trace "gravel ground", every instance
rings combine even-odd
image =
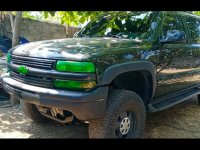
[[[147,120],[146,127],[143,138],[200,138],[200,106],[197,105],[196,98],[192,98],[192,99],[168,109],[161,112],[155,113],[147,113]],[[0,108],[0,138],[88,138],[87,130],[89,126],[80,124],[81,125],[64,125],[54,122],[47,124],[40,124],[32,122],[31,120],[24,115],[20,106],[10,107],[3,106],[6,108]]]

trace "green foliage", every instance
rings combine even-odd
[[[200,16],[200,11],[193,11],[193,13]]]
[[[45,11],[43,12],[44,18],[48,18],[50,14],[53,18],[53,15],[54,17],[56,12],[54,11]]]
[[[102,11],[43,11],[42,10],[41,15],[46,19],[50,17],[54,17],[56,13],[59,17],[60,23],[62,24],[66,24],[72,26],[78,26],[80,24],[86,23],[85,22],[93,19],[104,13],[110,13],[112,12]],[[23,14],[23,18],[28,18],[32,19],[37,20],[37,17],[31,14],[30,11],[24,11]],[[200,16],[200,11],[189,11],[187,12],[192,13]],[[13,13],[15,13],[14,11]]]
[[[32,14],[28,11],[24,11],[22,15],[23,18],[29,18],[35,20],[36,20],[36,17],[34,15],[30,15]]]
[[[102,17],[97,20],[94,20],[89,23],[84,29],[80,31],[78,35],[81,36],[96,37],[109,36],[113,37],[130,38],[145,39],[149,37],[150,32],[154,32],[153,31],[150,27],[151,20],[155,17],[154,13],[139,11],[137,12],[107,12],[106,14],[102,15]]]
[[[74,26],[78,26],[80,24],[86,23],[85,22],[95,18],[96,17],[106,12],[100,11],[60,11],[56,12],[50,11],[44,11],[43,14],[45,18],[47,18],[50,16],[48,15],[55,16],[55,12],[56,14],[57,12],[60,17],[60,20],[61,24],[65,24],[66,23],[67,25]]]

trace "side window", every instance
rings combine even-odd
[[[184,31],[184,28],[183,23],[180,17],[180,16],[172,14],[166,14],[164,18],[164,20],[162,28],[162,38],[165,38],[165,36],[168,30],[180,30]]]
[[[191,36],[192,43],[200,43],[200,20],[197,19],[193,17],[187,17],[186,20],[189,32]]]

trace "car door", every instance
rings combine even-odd
[[[156,99],[177,92],[179,92],[191,86],[192,86],[192,61],[191,49],[190,49],[188,44],[188,40],[184,42],[165,43],[161,44],[157,51],[156,49],[157,55],[156,63],[157,79],[157,87],[155,93],[154,99]],[[185,31],[186,27],[184,26],[182,18],[176,13],[175,12],[171,13],[169,12],[165,14],[164,15],[164,16],[162,24],[160,28],[160,39],[162,39],[166,38],[166,33],[170,30],[178,30]],[[187,36],[186,39],[188,39],[189,38]]]

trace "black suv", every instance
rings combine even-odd
[[[2,75],[4,89],[13,96],[20,99],[24,111],[26,115],[35,121],[46,122],[49,118],[64,123],[71,123],[74,119],[84,122],[89,123],[89,138],[133,138],[141,136],[145,126],[146,112],[157,112],[184,101],[193,96],[200,94],[200,17],[184,12],[143,12],[111,12],[103,15],[95,20],[93,20],[72,38],[34,42],[15,47],[9,50],[7,57],[8,67],[8,73]]]

